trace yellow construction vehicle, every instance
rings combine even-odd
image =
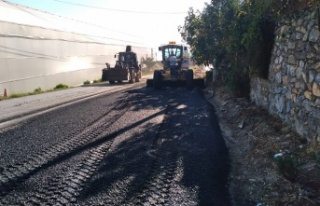
[[[125,80],[129,80],[129,83],[139,82],[141,78],[141,65],[138,64],[137,57],[136,53],[135,53],[131,51],[131,47],[132,46],[128,45],[125,52],[120,52],[114,55],[117,60],[115,65],[116,66],[112,68],[111,69],[110,64],[106,63],[107,68],[102,69],[102,81],[109,81],[110,84],[114,84],[116,82],[120,83]]]
[[[185,86],[189,89],[191,89],[195,86],[204,86],[204,79],[194,79],[193,70],[189,68],[189,64],[188,63],[190,59],[184,55],[188,49],[186,46],[176,44],[174,41],[170,41],[169,44],[163,45],[159,47],[159,51],[161,51],[163,68],[155,70],[153,75],[153,79],[147,79],[147,86],[149,87],[153,86],[156,89],[160,89],[164,86]]]

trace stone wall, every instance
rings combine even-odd
[[[269,69],[269,75],[267,80],[256,77],[251,80],[251,98],[256,104],[268,109],[269,113],[279,116],[284,121],[290,125],[301,135],[303,135],[311,141],[320,140],[320,47],[320,38],[318,14],[316,10],[306,10],[301,12],[298,16],[285,20],[278,24],[271,62]]]

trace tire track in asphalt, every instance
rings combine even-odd
[[[86,183],[92,176],[96,171],[101,162],[105,156],[108,152],[111,145],[113,141],[111,140],[101,145],[96,148],[92,149],[88,152],[84,162],[79,163],[73,170],[54,178],[51,182],[33,195],[22,202],[28,205],[68,205],[76,202],[76,197],[79,196],[82,189]]]
[[[169,124],[169,121],[173,108],[169,100],[166,106],[164,119],[153,142],[150,155],[153,157],[152,161],[147,166],[148,170],[145,171],[145,175],[140,177],[144,178],[140,180],[141,184],[137,187],[137,185],[134,185],[135,187],[140,188],[132,198],[123,202],[118,205],[126,205],[130,206],[137,205],[166,205],[170,194],[170,189],[176,175],[177,171],[177,161],[178,153],[174,150],[168,148],[168,144],[166,140],[170,139],[165,132],[164,129]]]
[[[101,117],[88,128],[83,131],[79,134],[72,136],[65,137],[66,141],[56,145],[48,149],[46,149],[31,156],[26,160],[20,163],[9,165],[5,167],[0,169],[0,197],[2,197],[9,193],[12,189],[25,180],[40,170],[47,168],[55,164],[80,152],[103,143],[105,141],[106,137],[100,137],[100,135],[104,133],[106,128],[110,127],[113,123],[128,111],[129,107],[127,101],[123,101],[122,103],[110,109],[107,115]],[[113,138],[118,134],[112,134],[107,137]]]
[[[150,110],[150,107],[146,107],[145,103],[141,103],[140,96],[136,96],[137,102],[132,104],[137,106],[132,110],[138,112],[138,114],[133,112],[130,116],[134,115],[135,118],[129,120],[135,122],[135,125],[139,126],[145,129],[141,134],[139,127],[133,127],[137,133],[130,132],[129,136],[119,136],[118,147],[115,147],[99,170],[103,174],[99,174],[92,179],[86,186],[85,190],[81,197],[75,205],[131,205],[132,202],[140,202],[141,198],[137,198],[137,194],[141,193],[148,181],[148,178],[152,179],[153,169],[156,170],[157,159],[158,139],[162,130],[161,127],[163,126],[167,111],[166,101],[163,99],[157,103],[163,109],[157,108],[154,112],[154,109]],[[144,112],[140,113],[140,109],[145,109],[149,112]],[[143,98],[148,102],[149,102],[148,98]],[[97,193],[102,193],[98,195]]]

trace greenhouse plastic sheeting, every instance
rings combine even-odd
[[[8,93],[30,92],[39,87],[43,90],[52,89],[58,84],[62,83],[71,86],[81,85],[85,80],[96,80],[101,78],[101,71],[105,66],[106,61],[112,66],[115,64],[114,54],[121,51],[125,51],[126,43],[121,43],[110,40],[107,42],[92,36],[68,31],[64,31],[60,28],[56,27],[57,23],[51,25],[51,27],[36,21],[29,19],[22,15],[21,18],[17,18],[18,12],[12,12],[16,10],[0,1],[0,96],[6,88]],[[151,56],[152,48],[132,44],[132,50],[137,53],[139,59],[147,56]],[[11,19],[8,10],[16,16]],[[45,16],[52,17],[51,15],[39,12]],[[15,20],[17,22],[8,22]]]

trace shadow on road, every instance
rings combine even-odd
[[[105,158],[96,175],[92,178],[83,191],[80,202],[85,202],[85,204],[98,198],[102,202],[106,204],[121,205],[127,203],[152,201],[156,204],[158,203],[196,205],[230,205],[227,183],[229,168],[229,160],[227,148],[224,142],[213,107],[209,105],[198,90],[188,91],[184,89],[166,89],[159,91],[146,88],[127,91],[127,100],[119,99],[119,101],[128,101],[131,111],[160,110],[152,115],[143,118],[117,131],[114,136],[126,133],[137,127],[141,127],[142,132],[132,132],[130,138],[123,142]],[[163,123],[153,123],[148,120],[164,115]]]

